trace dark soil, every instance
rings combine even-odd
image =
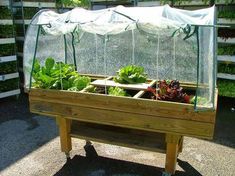
[[[235,29],[221,28],[219,28],[218,31],[218,36],[224,38],[224,39],[233,38],[235,37]]]

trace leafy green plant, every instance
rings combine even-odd
[[[0,46],[0,56],[4,56],[13,55],[15,54],[15,50],[14,45],[16,44],[4,44]]]
[[[35,60],[33,72],[33,77],[34,81],[33,86],[38,88],[55,89],[60,89],[74,91],[79,91],[88,86],[91,80],[90,78],[85,76],[81,76],[75,71],[75,67],[73,65],[67,64],[60,62],[55,63],[55,62],[53,58],[47,58],[45,62],[45,66],[41,66],[38,60]]]
[[[24,7],[23,10],[24,19],[32,19],[35,14],[40,10],[40,8],[34,7]],[[20,9],[16,9],[16,12],[15,10],[14,14],[15,19],[22,19],[22,9],[18,8]]]
[[[8,62],[0,63],[0,74],[5,74],[12,73],[17,71],[17,67],[16,63],[17,65],[16,61],[12,61],[14,62]]]
[[[193,1],[191,0],[160,0],[161,4],[166,4],[170,3],[172,5],[183,5],[181,4],[187,2],[189,4]],[[222,2],[222,0],[201,0],[201,2],[202,2],[206,5],[217,3]],[[234,0],[225,0],[225,4],[228,5],[230,3],[234,2]]]
[[[197,96],[197,104],[203,105],[207,103],[208,102],[207,98],[199,96]],[[195,100],[196,98],[194,95],[190,100],[191,105],[192,104],[195,104]]]
[[[217,54],[220,55],[235,55],[235,46],[233,45],[227,45],[225,46],[220,46],[219,45]]]
[[[13,78],[15,79],[11,79],[3,81],[0,82],[0,92],[4,92],[16,89],[19,87],[19,78]]]
[[[127,65],[129,66],[124,67],[119,70],[118,69],[117,75],[118,76],[114,77],[114,81],[120,83],[124,84],[128,84],[145,83],[147,80],[147,74],[144,73],[144,68],[139,66],[131,65]]]
[[[162,4],[166,4],[170,3],[172,5],[181,5],[181,4],[186,2],[190,4],[192,1],[193,0],[160,0],[161,5]],[[201,0],[201,2],[205,3],[203,4],[207,4],[211,1],[209,0]]]
[[[96,88],[96,87],[92,85],[89,85],[83,89],[85,93],[86,92],[95,93],[97,89]]]
[[[234,0],[212,0],[210,1],[215,1],[216,3],[223,2],[224,1],[226,5],[227,5],[234,2]]]
[[[14,28],[13,25],[0,25],[0,38],[4,38],[13,37],[13,32]]]
[[[226,80],[220,79],[217,81],[218,92],[220,96],[231,97],[235,97],[235,81],[230,80]]]
[[[111,87],[108,89],[108,93],[109,95],[118,96],[129,96],[125,90],[121,88],[117,87]]]
[[[78,91],[83,89],[88,86],[88,85],[90,82],[91,81],[89,77],[83,76],[78,76],[80,77],[76,77],[73,81],[72,83],[70,79],[68,84],[72,86],[71,88],[68,88],[68,90],[73,91]],[[74,78],[73,76],[72,80]]]
[[[0,7],[0,13],[1,11],[0,15],[0,19],[11,19],[12,18],[11,11],[9,8],[5,7]]]
[[[72,6],[77,7],[75,6],[84,7],[88,7],[89,5],[89,1],[87,0],[56,0],[57,6],[60,7],[58,6],[63,6],[67,7],[68,6]]]
[[[168,81],[164,80],[160,80],[162,81],[158,81],[158,89],[152,88],[153,87],[148,87],[147,91],[152,93],[155,97],[155,98],[159,100],[170,101],[177,102],[188,103],[190,102],[190,98],[187,94],[183,92],[183,88],[180,85],[179,81],[177,80]]]
[[[219,18],[223,18],[234,19],[235,18],[235,14],[234,11],[228,10],[222,10],[224,11],[219,11],[218,16]]]
[[[235,65],[229,64],[219,64],[218,67],[218,72],[220,73],[224,73],[235,74]]]

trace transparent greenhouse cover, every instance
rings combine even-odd
[[[192,11],[176,9],[166,5],[155,7],[127,7],[119,6],[107,9],[94,11],[87,10],[80,8],[76,8],[68,12],[61,14],[48,10],[43,10],[36,14],[28,28],[24,46],[24,64],[25,88],[30,88],[32,79],[31,75],[33,63],[36,57],[43,65],[47,57],[52,57],[57,61],[62,61],[68,63],[75,64],[79,73],[105,75],[115,75],[117,70],[124,66],[131,64],[142,66],[150,79],[162,80],[167,79],[171,80],[176,79],[182,82],[193,83],[197,88],[196,92],[198,97],[202,97],[202,101],[198,98],[196,108],[205,107],[214,108],[215,79],[216,68],[215,55],[215,21],[215,7]]]

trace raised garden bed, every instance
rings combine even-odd
[[[30,112],[51,116],[56,118],[60,128],[61,143],[62,151],[68,154],[71,149],[71,137],[77,137],[88,140],[91,140],[124,146],[166,153],[166,168],[167,172],[174,173],[176,160],[178,153],[182,151],[182,144],[183,136],[189,136],[209,139],[213,138],[216,111],[212,110],[200,112],[195,112],[193,104],[172,102],[168,101],[160,101],[151,98],[145,90],[127,89],[133,94],[130,96],[119,96],[105,95],[104,89],[100,92],[87,93],[83,90],[76,92],[61,90],[55,90],[32,88],[29,93],[30,108]],[[191,93],[195,89],[195,85],[184,84]],[[90,75],[93,81],[110,78],[111,77],[102,78]],[[149,84],[153,86],[156,81],[151,80]],[[134,137],[138,134],[138,140]],[[217,93],[214,98],[217,100]]]
[[[123,127],[159,132],[198,137],[210,139],[213,137],[213,133],[215,120],[215,111],[203,112],[195,112],[192,104],[180,103],[165,101],[152,100],[143,94],[138,97],[134,96],[136,98],[128,97],[119,97],[94,93],[76,92],[57,90],[49,90],[32,88],[29,94],[30,100],[30,108],[32,112],[44,114],[52,116],[61,116],[79,120],[81,121],[98,123]]]
[[[144,71],[141,67],[131,66],[124,67],[118,71],[116,76],[81,75],[74,71],[74,66],[59,62],[55,63],[53,58],[47,58],[43,67],[38,60],[35,61],[32,75],[35,82],[32,85],[40,88],[31,88],[29,93],[30,109],[31,112],[51,116],[56,118],[60,127],[60,131],[62,151],[68,154],[71,149],[71,137],[79,137],[83,139],[108,143],[166,153],[166,168],[167,172],[174,173],[175,169],[175,164],[178,153],[182,151],[182,146],[183,136],[189,136],[209,139],[213,138],[216,111],[212,109],[200,112],[195,112],[194,104],[184,100],[186,91],[189,95],[194,96],[196,85],[188,83],[182,83],[181,86],[185,89],[184,93],[176,80],[169,83],[162,81],[158,82],[159,91],[157,96],[156,84],[157,80],[147,80]],[[217,92],[214,98],[217,102]],[[138,140],[134,137],[138,134]],[[55,90],[57,89],[67,89],[65,90]]]
[[[166,153],[166,163],[165,168],[166,174],[174,174],[178,155],[182,149],[183,136],[189,136],[207,139],[213,139],[217,101],[217,92],[214,77],[216,69],[214,61],[215,57],[214,49],[216,34],[211,30],[207,30],[204,25],[196,27],[192,25],[194,29],[192,34],[184,34],[192,29],[186,29],[181,20],[188,16],[193,19],[196,14],[180,10],[162,7],[156,7],[168,13],[175,14],[178,18],[170,19],[175,21],[178,27],[174,26],[166,21],[155,28],[156,23],[149,21],[153,16],[160,21],[165,15],[152,11],[141,17],[134,10],[130,11],[124,7],[101,10],[97,20],[105,23],[83,22],[81,18],[76,18],[78,24],[67,28],[69,22],[63,20],[75,16],[93,14],[89,18],[93,19],[97,13],[84,10],[74,11],[54,21],[54,16],[51,16],[50,25],[45,25],[38,21],[33,21],[35,26],[29,26],[28,30],[30,34],[24,42],[25,53],[24,62],[25,88],[29,90],[30,111],[35,113],[55,117],[59,126],[61,145],[61,149],[68,157],[72,148],[71,137],[76,137],[84,139],[155,151],[160,151]],[[205,14],[198,13],[197,17],[203,17],[207,16],[212,25],[215,20],[210,14],[215,12],[214,8],[205,9]],[[38,14],[40,20],[49,20],[51,12],[47,11],[44,15]],[[200,48],[208,48],[210,56],[205,55]],[[199,29],[203,31],[211,32],[208,38],[204,32],[198,32]],[[136,8],[135,10],[146,12],[147,8]],[[32,36],[37,37],[34,44],[31,39]],[[136,21],[132,19],[142,18],[143,22]],[[178,43],[183,45],[182,49],[178,48]],[[209,69],[202,67],[209,64]],[[202,42],[205,38],[209,42]],[[42,30],[47,35],[42,35]],[[182,53],[183,48],[186,52]]]

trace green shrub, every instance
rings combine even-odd
[[[235,97],[235,81],[229,80],[227,80],[219,79],[217,83],[217,85],[219,90],[219,94],[220,96],[231,97]]]

